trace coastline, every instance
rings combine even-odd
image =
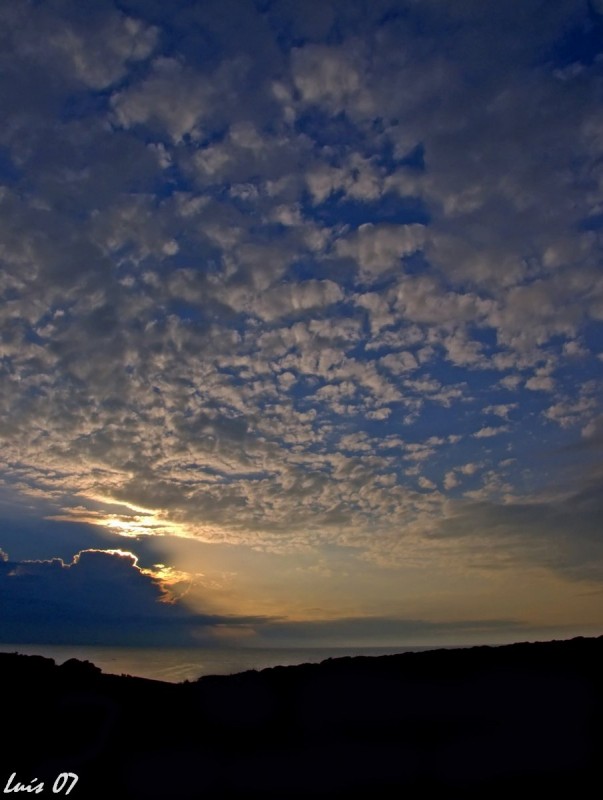
[[[377,657],[342,657],[315,664],[254,670],[230,676],[208,676],[192,683],[177,684],[104,674],[92,663],[71,660],[60,666],[43,657],[0,654],[0,673],[7,688],[6,711],[12,725],[0,782],[15,773],[16,779],[44,781],[48,789],[62,772],[79,776],[71,797],[93,798],[120,795],[133,800],[171,796],[182,798],[344,796],[354,789],[376,798],[429,788],[458,798],[495,790],[585,790],[598,773],[603,745],[603,638],[577,638],[572,640],[435,650]]]

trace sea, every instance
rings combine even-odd
[[[175,683],[194,680],[207,675],[226,675],[278,666],[288,666],[306,663],[318,663],[328,659],[350,656],[376,656],[433,649],[433,647],[355,647],[289,648],[207,648],[161,648],[80,646],[74,645],[0,644],[0,652],[19,653],[27,655],[39,655],[54,659],[55,663],[61,664],[72,658],[90,661],[100,668],[104,673],[134,676]]]

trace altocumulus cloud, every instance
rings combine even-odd
[[[1,477],[9,491],[54,504],[56,518],[96,522],[124,535],[175,534],[278,553],[341,548],[379,564],[440,563],[462,570],[475,552],[458,520],[522,562],[530,536],[540,543],[542,526],[521,525],[521,536],[496,537],[498,518],[511,530],[555,488],[578,495],[594,480],[591,455],[600,445],[603,284],[600,273],[603,122],[600,106],[603,19],[599,2],[504,3],[379,0],[373,3],[208,2],[171,3],[50,1],[5,3],[0,10],[0,96],[6,122],[0,132],[1,342]],[[39,566],[11,583],[67,586],[85,567],[80,562]],[[134,565],[120,562],[124,582],[162,616],[177,613],[151,596],[158,587]],[[590,520],[578,515],[582,542],[592,537]],[[101,569],[101,556],[83,557]],[[579,546],[571,558],[589,558]]]

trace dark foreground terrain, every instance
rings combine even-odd
[[[176,685],[124,676],[105,675],[88,662],[71,661],[59,666],[42,657],[0,654],[2,689],[2,748],[0,758],[0,791],[16,797],[54,795],[55,779],[65,771],[79,776],[69,798],[220,798],[373,797],[418,798],[426,789],[435,789],[440,797],[504,796],[519,788],[545,795],[554,788],[570,797],[591,796],[586,787],[592,779],[598,795],[603,769],[603,637],[557,642],[423,652],[373,658],[342,658],[311,665],[276,668]],[[64,780],[63,796],[73,780]]]

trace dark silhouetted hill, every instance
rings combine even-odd
[[[393,656],[332,659],[319,664],[275,668],[220,677],[205,677],[194,683],[174,684],[102,673],[93,664],[71,660],[60,666],[43,657],[0,654],[4,742],[0,764],[0,793],[13,771],[21,782],[45,781],[44,794],[50,794],[57,774],[67,771],[80,775],[70,798],[227,798],[410,797],[429,789],[448,797],[505,795],[519,788],[545,796],[554,789],[573,797],[585,796],[591,779],[598,785],[603,757],[603,637],[566,641],[409,653]]]

